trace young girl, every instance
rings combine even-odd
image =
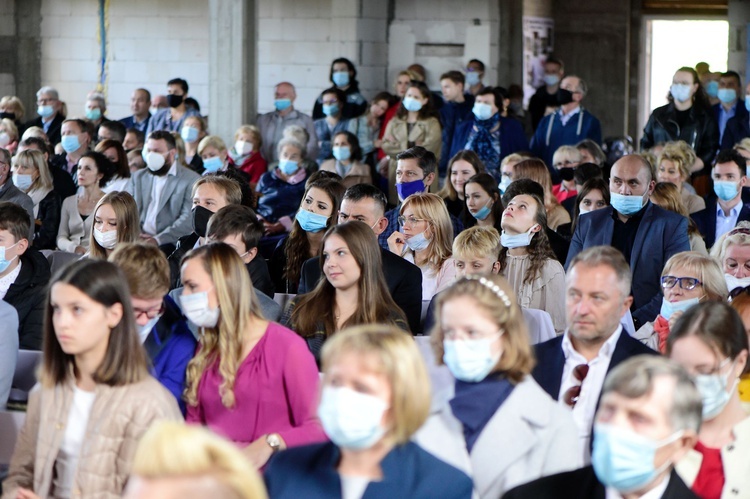
[[[480,173],[485,173],[485,166],[475,152],[467,150],[462,150],[455,154],[450,160],[448,164],[448,169],[449,181],[446,182],[438,194],[443,199],[450,214],[456,217],[461,216],[465,209],[464,184],[472,177]]]
[[[489,227],[493,227],[500,232],[502,231],[500,224],[503,211],[503,206],[500,192],[495,179],[490,173],[481,173],[472,177],[464,184],[465,200],[465,209],[462,216],[462,222],[466,228],[476,226]]]
[[[342,179],[343,185],[347,188],[360,183],[372,183],[372,180],[369,166],[362,162],[363,153],[357,136],[350,132],[346,131],[336,133],[333,137],[332,146],[333,158],[325,161],[320,165],[320,170],[334,172],[338,174]]]
[[[187,166],[195,171],[200,173],[203,169],[203,163],[198,150],[198,146],[200,142],[208,133],[205,121],[199,116],[190,116],[185,119],[183,126],[180,131],[180,135],[185,145],[185,154],[184,161]]]
[[[140,229],[138,210],[136,203],[132,196],[124,191],[105,194],[98,202],[93,213],[94,223],[89,242],[89,258],[96,259],[107,259],[116,246],[120,243],[130,243],[139,241]]]

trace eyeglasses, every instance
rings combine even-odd
[[[746,286],[748,287],[739,287],[735,288],[731,291],[730,292],[728,296],[728,302],[730,303],[735,299],[741,295],[746,293],[750,295],[750,286]]]
[[[589,366],[586,364],[580,364],[573,369],[573,374],[576,380],[580,382],[580,384],[570,387],[563,395],[563,399],[566,404],[572,407],[574,407],[579,399],[582,386],[582,383],[586,377],[589,371]]]
[[[158,316],[162,314],[164,310],[164,305],[162,302],[157,309],[156,307],[147,310],[139,309],[135,308],[133,309],[136,320],[145,314],[148,319],[153,319]]]
[[[427,219],[416,218],[412,216],[411,216],[407,218],[403,216],[399,216],[397,219],[398,223],[402,226],[406,226],[407,221],[411,227],[412,226],[419,222],[428,221]]]
[[[661,279],[661,284],[662,288],[666,289],[670,289],[679,283],[679,288],[686,290],[692,290],[699,285],[703,284],[699,279],[690,277],[685,277],[663,276]]]
[[[555,163],[554,166],[555,168],[570,167],[574,167],[578,165],[578,163],[573,161],[567,160],[564,161]]]

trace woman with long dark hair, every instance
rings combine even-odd
[[[481,173],[471,177],[464,185],[465,201],[465,208],[461,215],[461,219],[465,228],[471,227],[476,225],[484,227],[493,227],[501,233],[501,219],[504,208],[502,202],[502,196],[495,179],[490,173]]]
[[[472,177],[486,171],[484,164],[479,157],[474,151],[466,150],[461,150],[452,157],[448,164],[448,178],[443,187],[437,194],[443,199],[450,214],[458,218],[465,210],[466,205],[464,194],[464,184]],[[467,226],[465,220],[463,225]]]

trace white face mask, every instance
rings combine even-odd
[[[207,328],[214,328],[218,323],[220,312],[220,308],[209,308],[208,291],[186,295],[180,295],[180,303],[182,310],[186,317],[198,327]]]
[[[141,343],[143,344],[146,340],[150,333],[156,325],[160,319],[162,315],[157,315],[157,316],[149,320],[144,326],[136,325]]]
[[[166,163],[164,156],[156,152],[147,152],[144,150],[142,155],[148,169],[154,172],[159,171]]]
[[[10,143],[10,139],[9,135],[5,132],[0,132],[0,147],[4,148],[5,147]]]
[[[116,230],[104,232],[100,231],[98,228],[94,228],[94,237],[97,243],[104,248],[109,250],[114,249],[118,241],[118,235]]]
[[[244,156],[250,154],[253,150],[253,143],[239,140],[235,144],[235,152],[240,155]]]
[[[728,274],[724,274],[724,276],[727,286],[729,292],[737,288],[742,288],[750,286],[750,277],[738,278],[732,275]]]
[[[504,230],[501,235],[501,245],[506,248],[511,249],[521,247],[525,247],[529,245],[535,233],[536,232],[532,232],[537,225],[535,224],[526,232],[519,234],[513,235],[507,234]]]
[[[334,443],[340,447],[347,449],[368,449],[377,443],[385,434],[385,430],[381,425],[383,414],[388,408],[388,404],[378,397],[357,392],[349,388],[343,387],[334,387],[326,385],[323,389],[318,414],[325,432]]]

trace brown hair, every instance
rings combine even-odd
[[[247,252],[248,251],[257,247],[263,235],[263,226],[254,211],[249,207],[242,205],[234,204],[230,204],[218,210],[215,214],[210,217],[207,228],[207,238],[216,241],[221,241],[227,237],[237,234],[241,236]]]
[[[436,270],[440,269],[445,261],[452,256],[452,242],[454,238],[453,229],[449,214],[443,200],[435,194],[429,193],[416,193],[406,198],[400,208],[399,215],[403,215],[407,208],[412,208],[416,217],[427,220],[432,233],[432,237],[427,248],[427,262],[429,266]]]
[[[454,201],[458,198],[458,194],[453,185],[450,179],[451,175],[451,168],[456,161],[462,160],[470,163],[476,172],[472,176],[482,173],[486,171],[484,163],[474,151],[468,150],[461,150],[452,157],[449,161],[447,169],[447,178],[443,187],[437,194],[442,198]]]
[[[216,187],[224,196],[228,204],[238,205],[242,204],[242,191],[239,183],[235,180],[227,177],[214,174],[206,174],[194,182],[192,189],[192,197],[195,197],[197,190],[201,185],[210,184]]]
[[[123,147],[121,142],[111,139],[107,139],[98,143],[95,148],[95,152],[103,153],[109,149],[115,149],[117,153],[118,161],[112,163],[115,167],[115,175],[121,178],[129,178],[131,175],[127,155]]]
[[[690,216],[687,209],[677,186],[669,182],[657,182],[650,197],[652,202],[663,209],[677,213],[686,218],[688,222],[688,234],[700,236],[700,232],[697,226]]]
[[[113,191],[103,196],[99,201],[94,209],[93,216],[96,217],[99,208],[104,205],[110,205],[113,209],[116,215],[117,223],[117,228],[118,244],[125,243],[137,242],[140,234],[140,225],[138,209],[137,205],[132,195],[125,191]],[[106,249],[99,245],[94,236],[94,230],[92,229],[90,237],[89,254],[90,258],[106,260],[107,256]]]
[[[159,248],[153,245],[142,243],[126,243],[118,246],[107,259],[117,265],[125,275],[131,296],[142,299],[154,299],[161,298],[168,293],[170,286],[170,271],[169,264],[165,255]]]
[[[20,206],[10,201],[0,202],[0,230],[6,230],[11,234],[16,242],[22,239],[28,239],[31,222],[28,212]]]
[[[544,205],[547,213],[551,212],[555,207],[561,205],[552,193],[552,181],[550,173],[544,162],[539,159],[533,158],[531,159],[526,159],[518,163],[514,167],[514,175],[513,180],[517,180],[527,178],[539,183],[544,189]]]

